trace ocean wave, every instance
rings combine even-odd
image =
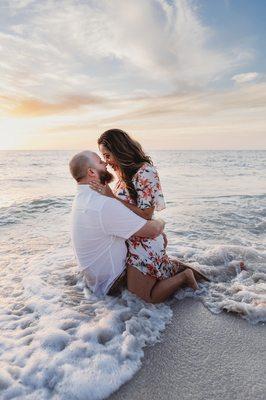
[[[200,284],[200,289],[194,293],[190,288],[179,290],[174,297],[180,300],[187,297],[198,297],[211,312],[215,314],[225,311],[235,313],[253,324],[266,322],[266,253],[247,246],[227,245],[215,245],[204,250],[196,249],[194,254],[190,254],[190,263],[195,265],[210,277],[211,283]],[[242,270],[240,267],[240,261],[244,261],[246,270]]]
[[[33,233],[38,248],[31,254],[23,250],[31,239],[27,227],[22,224],[17,227],[17,239],[22,235],[22,240],[13,245],[6,237],[6,242],[15,256],[6,260],[8,264],[2,270],[0,278],[1,299],[0,310],[0,338],[2,349],[1,363],[3,371],[0,384],[6,399],[17,396],[21,398],[56,399],[83,399],[100,400],[105,398],[131,378],[141,366],[144,346],[156,343],[172,317],[171,303],[155,305],[145,303],[126,290],[116,298],[108,297],[98,298],[89,292],[77,270],[69,240],[65,214],[59,215],[54,225],[54,213],[48,213],[44,225],[50,227],[43,232],[43,224],[39,224]],[[184,246],[182,253],[190,256],[186,257],[189,262],[193,263],[192,259],[211,278],[212,282],[200,284],[200,289],[195,293],[190,289],[181,290],[176,293],[176,298],[196,297],[213,313],[218,314],[224,310],[236,313],[253,324],[265,320],[265,289],[266,275],[261,266],[265,264],[266,254],[252,247],[231,245],[207,245],[201,248],[199,243],[194,247]],[[237,268],[241,259],[247,262],[248,271],[239,272]],[[49,235],[43,249],[40,245],[40,234]],[[69,196],[65,202],[71,202]],[[40,205],[40,199],[35,201]],[[44,199],[48,204],[50,199]]]
[[[241,194],[237,195],[237,194],[229,195],[225,195],[207,196],[197,196],[198,199],[215,199],[213,200],[227,198],[246,199],[265,199],[266,197],[266,193],[261,193],[263,194],[254,194],[250,195],[246,194],[247,195]]]
[[[38,214],[44,213],[56,209],[64,209],[64,208],[68,210],[72,200],[73,200],[73,196],[62,196],[64,197],[59,197],[41,198],[22,203],[15,203],[10,206],[0,208],[0,226],[3,226],[18,223],[26,219],[34,217]]]
[[[30,183],[35,182],[36,184],[36,177],[30,178],[26,176],[27,177],[15,178],[8,178],[8,183],[19,183],[23,182]],[[47,182],[48,184],[48,179],[46,178],[38,178],[38,183],[43,182]],[[2,178],[4,179],[0,179],[1,184],[6,184],[7,182],[6,178]]]

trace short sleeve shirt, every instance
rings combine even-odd
[[[71,233],[73,246],[79,268],[86,271],[86,276],[91,290],[97,295],[105,295],[114,281],[123,271],[125,266],[127,251],[125,240],[127,239],[145,225],[147,221],[134,213],[117,200],[102,195],[93,190],[87,185],[78,185],[77,191],[72,208],[72,214]]]

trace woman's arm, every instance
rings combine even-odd
[[[114,198],[115,198],[121,202],[128,208],[136,214],[143,218],[147,220],[151,220],[152,218],[155,207],[150,207],[145,209],[141,209],[136,206],[137,205],[129,204],[129,203],[114,196]]]

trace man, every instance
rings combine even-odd
[[[102,195],[89,187],[90,183],[97,181],[103,184],[108,183],[113,179],[112,175],[107,171],[105,162],[101,160],[97,154],[89,151],[84,151],[75,155],[69,163],[70,171],[73,177],[78,183],[77,190],[72,209],[72,240],[75,254],[80,268],[84,273],[87,284],[96,295],[112,294],[112,289],[116,286],[125,270],[127,250],[125,240],[134,235],[142,237],[155,237],[162,233],[165,224],[162,219],[148,221],[135,214],[120,202],[116,199]]]

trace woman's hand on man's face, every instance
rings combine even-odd
[[[108,184],[104,185],[96,181],[91,181],[89,184],[90,187],[94,190],[103,195],[110,197],[115,197],[109,185]]]

